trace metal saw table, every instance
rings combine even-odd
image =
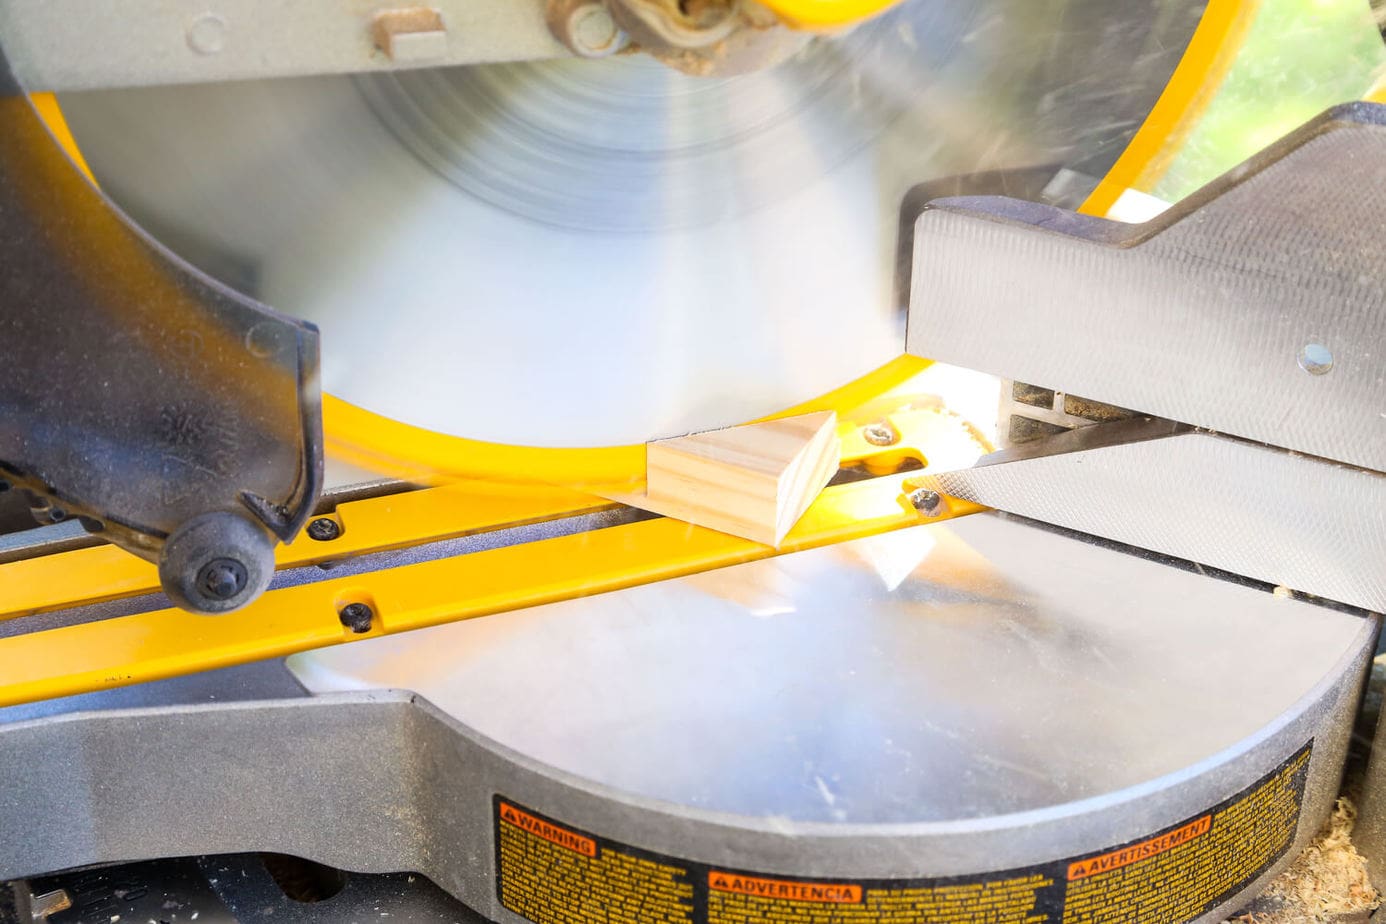
[[[1340,767],[1378,622],[989,513],[648,586],[296,656],[279,669],[157,683],[0,712],[1,828],[0,879],[143,856],[154,838],[165,857],[277,851],[360,872],[417,871],[493,922],[601,920],[602,908],[633,902],[632,920],[1030,920],[1087,920],[1079,909],[1114,901],[1211,922],[1256,891],[1269,869],[1305,843],[1336,795]]]

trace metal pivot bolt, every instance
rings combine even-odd
[[[358,602],[346,605],[339,612],[339,618],[342,624],[352,632],[356,634],[361,634],[371,631],[374,615],[372,608],[366,604]]]
[[[164,591],[176,605],[194,612],[209,614],[230,612],[255,599],[270,584],[274,571],[274,540],[263,527],[244,516],[229,512],[211,512],[189,520],[172,533],[166,541],[159,559],[159,576]]]
[[[328,517],[319,517],[310,522],[306,530],[310,539],[317,541],[330,541],[339,538],[341,534],[341,528],[336,521]]]
[[[628,43],[628,38],[605,5],[597,0],[550,0],[546,14],[546,20],[554,37],[579,56],[590,58],[606,57],[622,50]]]

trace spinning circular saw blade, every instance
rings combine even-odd
[[[104,189],[158,238],[213,275],[323,329],[323,388],[341,399],[402,423],[476,439],[536,446],[589,446],[633,442],[740,422],[839,386],[899,354],[904,334],[896,290],[897,230],[907,192],[922,182],[975,172],[1043,167],[1096,179],[1111,165],[1159,98],[1205,6],[1192,0],[1076,0],[1040,5],[1024,0],[914,0],[841,35],[820,38],[773,68],[726,79],[686,76],[642,55],[553,60],[423,71],[65,94],[62,103],[78,143]]]

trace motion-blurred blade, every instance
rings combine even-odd
[[[739,422],[837,387],[898,354],[904,345],[894,286],[899,210],[907,192],[921,181],[976,171],[1054,165],[1096,178],[1117,158],[1163,89],[1202,13],[1202,2],[1127,0],[917,0],[843,36],[821,40],[772,70],[724,80],[685,77],[641,56],[537,62],[392,74],[70,94],[62,100],[72,127],[102,185],[156,235],[216,276],[322,328],[324,388],[369,410],[433,430],[502,442],[556,446],[631,442]]]

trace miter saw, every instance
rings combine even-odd
[[[1370,7],[1357,0],[1055,0],[450,0],[418,6],[250,0],[0,0],[0,565],[0,921],[494,921],[509,924],[1216,921],[1245,904],[1310,839],[1335,800],[1386,593],[1386,263],[1386,102],[1372,102],[1386,53]],[[813,411],[836,411],[842,466],[778,549],[633,507],[649,440]],[[1368,769],[1361,849],[1386,858],[1386,763]]]

